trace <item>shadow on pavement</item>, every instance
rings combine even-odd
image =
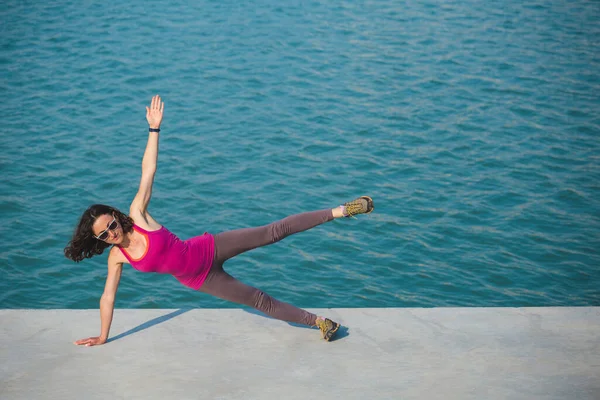
[[[170,313],[153,319],[137,326],[131,329],[116,336],[112,337],[107,340],[107,343],[109,343],[122,338],[141,331],[171,319],[191,310],[192,309],[180,309]]]

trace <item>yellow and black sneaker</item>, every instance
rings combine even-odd
[[[324,339],[329,342],[333,338],[340,327],[340,324],[331,320],[327,318],[318,317],[316,321],[316,325],[320,330]]]
[[[344,210],[344,217],[352,217],[359,214],[368,214],[372,212],[374,208],[374,206],[372,198],[368,196],[362,196],[354,200],[343,204]]]

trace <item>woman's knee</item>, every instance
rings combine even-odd
[[[271,312],[273,307],[273,299],[267,294],[261,290],[257,290],[253,297],[253,302],[252,306],[257,309],[266,313]]]
[[[285,222],[285,220],[281,220],[270,224],[268,226],[269,241],[272,243],[278,242],[288,236],[289,232],[289,226]]]

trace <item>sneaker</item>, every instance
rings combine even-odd
[[[340,326],[340,324],[326,318],[324,319],[318,318],[316,322],[316,326],[320,329],[323,337],[326,341],[330,341],[334,337]]]
[[[359,214],[367,214],[372,212],[374,208],[373,200],[367,196],[362,196],[354,200],[343,204],[345,217],[352,217]]]

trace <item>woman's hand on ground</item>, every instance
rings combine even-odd
[[[152,99],[150,107],[146,107],[147,112],[146,117],[150,128],[155,129],[159,129],[162,121],[163,116],[164,104],[161,100],[160,96],[156,94]]]
[[[106,339],[102,339],[99,337],[90,337],[88,338],[79,340],[74,342],[74,344],[79,345],[91,346],[100,345],[106,343]]]

